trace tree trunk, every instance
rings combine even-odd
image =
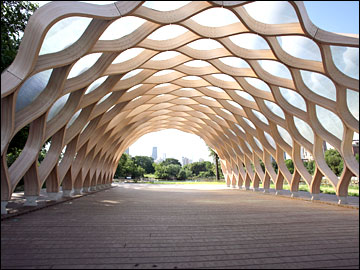
[[[215,158],[216,173],[216,177],[217,181],[221,180],[219,178],[219,171],[218,160],[219,158],[217,154],[215,152],[214,160]]]

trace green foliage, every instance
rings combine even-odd
[[[22,34],[30,17],[33,13],[38,7],[38,4],[31,3],[30,1],[1,1],[1,72],[7,68],[14,60],[20,45]]]
[[[315,171],[316,165],[315,166],[315,161],[313,160],[309,160],[311,161],[303,161],[305,167],[310,174],[313,175]]]
[[[358,162],[359,162],[359,154],[356,154],[355,157]]]
[[[294,165],[292,160],[291,159],[287,159],[286,161],[285,159],[285,164],[287,167],[290,173],[293,174],[294,172]]]
[[[171,164],[165,165],[167,164],[165,161],[158,164],[155,164],[155,178],[160,179],[173,179],[171,180],[177,179],[181,169],[181,166],[177,164]]]
[[[147,174],[151,174],[155,172],[155,169],[153,165],[154,161],[152,157],[144,156],[135,156],[134,158],[135,164],[143,168]]]
[[[202,161],[204,162],[196,162],[189,164],[183,167],[190,169],[189,170],[193,176],[200,176],[198,175],[202,172],[208,172],[209,177],[214,176],[215,176],[213,169],[213,165],[214,166],[211,162],[207,161]]]
[[[265,166],[262,160],[261,159],[259,160],[260,164],[261,167],[263,172],[265,173]]]
[[[161,162],[164,166],[171,165],[169,164],[178,165],[181,167],[181,162],[180,164],[179,160],[172,158],[169,158],[165,159],[165,161]]]
[[[272,161],[272,166],[276,174],[277,172],[278,174],[278,166],[275,160]]]
[[[330,168],[335,174],[335,175],[340,176],[343,169],[343,160],[339,152],[335,149],[329,149],[325,151],[325,160],[327,164]]]
[[[217,154],[213,149],[208,146],[208,149],[210,153],[209,156],[213,157],[215,165],[214,168],[214,172],[216,176],[216,178],[219,182],[220,177],[223,178],[224,178],[221,168],[218,155]]]
[[[124,153],[121,157],[118,164],[114,177],[116,178],[125,177],[130,177],[134,179],[138,178],[143,176],[145,172],[145,169],[135,163],[135,158],[131,158],[128,154]]]

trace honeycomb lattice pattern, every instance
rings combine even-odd
[[[338,67],[334,55],[337,48],[358,49],[358,37],[330,33],[320,29],[311,23],[302,2],[287,2],[296,17],[297,22],[271,24],[260,22],[251,16],[247,6],[254,4],[245,1],[223,2],[192,2],[172,11],[160,11],[149,8],[142,2],[121,2],[100,6],[77,2],[58,2],[54,1],[40,8],[31,18],[15,61],[1,76],[1,153],[2,157],[1,178],[1,201],[9,200],[18,182],[24,177],[26,195],[37,195],[44,182],[48,192],[58,192],[61,183],[64,191],[105,185],[111,183],[120,156],[129,146],[146,133],[169,128],[173,128],[198,135],[218,153],[227,184],[257,188],[260,184],[267,190],[272,180],[280,191],[285,180],[291,187],[291,192],[297,192],[301,178],[309,185],[312,194],[319,194],[321,178],[325,176],[336,189],[338,196],[347,196],[348,185],[353,174],[359,177],[359,166],[352,153],[352,140],[354,132],[359,133],[358,112],[353,112],[349,104],[358,103],[359,80]],[[62,19],[81,16],[91,20],[80,36],[67,47],[55,52],[39,53],[48,30]],[[144,22],[132,32],[117,39],[105,40],[100,38],[112,23],[126,16],[142,18]],[[195,16],[214,8],[221,8],[238,20],[234,23],[217,27],[204,26],[195,21]],[[19,158],[8,168],[6,162],[6,154],[10,142],[17,132],[30,123],[30,129],[28,140]],[[328,142],[339,151],[344,159],[344,169],[340,179],[331,171],[324,160],[323,143]],[[286,41],[292,39],[311,43],[317,53],[315,59],[300,57],[285,47]],[[100,55],[88,69],[78,75],[69,75],[79,59],[94,53]],[[49,80],[32,99],[26,100],[24,92],[36,76]],[[301,148],[311,152],[316,162],[316,169],[313,176],[308,173],[301,159]],[[42,146],[51,138],[51,147],[41,164],[37,166],[37,159]],[[284,152],[291,156],[295,169],[292,175],[284,164]],[[187,30],[175,37],[171,31],[166,32],[162,27],[176,27]],[[245,40],[259,39],[265,48],[252,47]],[[168,39],[150,37],[159,29],[169,35]],[[201,49],[195,47],[205,40],[215,46]],[[312,84],[309,78],[322,83],[326,90],[316,90],[316,83]],[[278,163],[278,174],[272,169],[272,157]],[[137,52],[135,57],[126,58],[125,52]],[[285,76],[279,78],[275,69],[284,71]],[[265,173],[260,166],[260,159],[265,164]],[[126,60],[114,61],[120,55]],[[58,159],[63,151],[63,159]]]

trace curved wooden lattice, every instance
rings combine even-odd
[[[126,148],[146,133],[169,128],[173,128],[198,135],[219,154],[227,184],[257,188],[261,184],[267,190],[272,180],[280,191],[285,180],[291,187],[291,192],[297,192],[301,178],[308,184],[313,194],[318,194],[322,177],[325,176],[336,189],[338,196],[347,196],[348,185],[353,175],[359,176],[359,166],[352,153],[352,140],[354,132],[359,132],[358,115],[350,110],[349,102],[355,102],[349,95],[354,96],[358,106],[359,79],[339,69],[334,58],[334,49],[358,49],[358,37],[329,33],[318,28],[309,20],[303,2],[287,2],[299,22],[269,24],[257,21],[249,13],[246,7],[253,4],[245,1],[231,2],[212,1],[208,2],[192,2],[172,11],[160,11],[146,7],[143,2],[121,2],[100,6],[77,2],[52,2],[40,8],[31,18],[15,61],[1,76],[1,154],[2,158],[1,177],[1,201],[8,201],[20,179],[24,177],[26,195],[36,196],[45,181],[48,192],[58,192],[61,183],[64,191],[86,189],[111,183],[119,158]],[[82,34],[69,46],[59,51],[39,55],[47,33],[56,23],[66,18],[79,16],[92,19]],[[101,36],[114,21],[127,16],[134,16],[144,19],[144,23],[130,34],[114,40],[101,40]],[[194,19],[196,15],[214,8],[223,8],[238,19],[235,23],[217,27],[203,26]],[[30,123],[30,129],[28,140],[19,158],[8,168],[6,164],[6,153],[11,140],[19,130]],[[294,37],[311,43],[318,52],[318,59],[304,59],[289,53],[281,43]],[[344,159],[344,170],[339,180],[326,164],[322,147],[325,140],[338,150]],[[69,74],[79,59],[94,53],[101,54],[95,63],[83,73],[70,78]],[[23,98],[27,85],[42,78],[47,78],[39,93],[22,107],[16,104]],[[183,27],[186,31],[180,35],[162,40],[151,39],[151,34],[169,25]],[[256,36],[266,44],[266,49],[249,48],[238,41],[244,34]],[[308,173],[301,159],[302,146],[312,154],[316,162],[314,177]],[[311,76],[326,81],[328,90],[317,93],[305,78]],[[192,42],[205,39],[218,43],[218,48],[193,49]],[[37,158],[42,146],[51,137],[51,146],[44,161],[38,167]],[[112,63],[120,54],[128,52],[133,48],[138,48],[136,57],[120,62]],[[269,63],[289,72],[287,77],[279,77],[265,66]],[[290,173],[284,163],[284,152],[291,156],[295,167],[294,174]],[[324,122],[324,115],[334,120],[335,131]],[[277,175],[271,165],[272,158],[276,160],[279,169]],[[295,105],[291,97],[295,97],[303,106]],[[171,50],[173,57],[160,57]],[[59,156],[66,146],[64,156],[59,162]],[[265,164],[265,172],[261,169],[260,160]],[[243,63],[237,66],[235,61]]]

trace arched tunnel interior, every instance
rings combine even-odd
[[[279,191],[287,182],[294,195],[298,190],[300,181],[305,181],[314,197],[319,194],[322,177],[327,178],[339,197],[346,197],[351,177],[359,175],[359,164],[353,155],[352,142],[354,135],[359,133],[359,74],[359,36],[331,33],[317,27],[310,21],[303,2],[281,1],[273,3],[238,1],[227,2],[219,1],[174,2],[169,6],[161,2],[148,2],[136,1],[99,5],[77,2],[58,2],[54,1],[39,8],[30,19],[17,55],[14,61],[1,75],[1,203],[9,201],[20,180],[24,179],[26,197],[37,197],[44,182],[48,193],[57,193],[62,188],[64,195],[111,184],[119,160],[123,152],[140,137],[150,132],[171,128],[198,135],[219,155],[227,185],[269,189],[271,180]],[[6,156],[10,142],[19,131],[29,125],[29,135],[20,156],[8,168]],[[340,177],[336,176],[325,162],[323,147],[327,144],[338,150],[344,161],[344,168]],[[312,176],[303,165],[303,151],[310,153],[315,160],[316,168]],[[41,164],[37,162],[39,153],[46,142],[51,142],[51,146]],[[284,162],[285,152],[294,162],[294,173],[290,173]],[[278,164],[277,173],[272,166],[273,159]],[[265,171],[259,166],[263,162]]]

